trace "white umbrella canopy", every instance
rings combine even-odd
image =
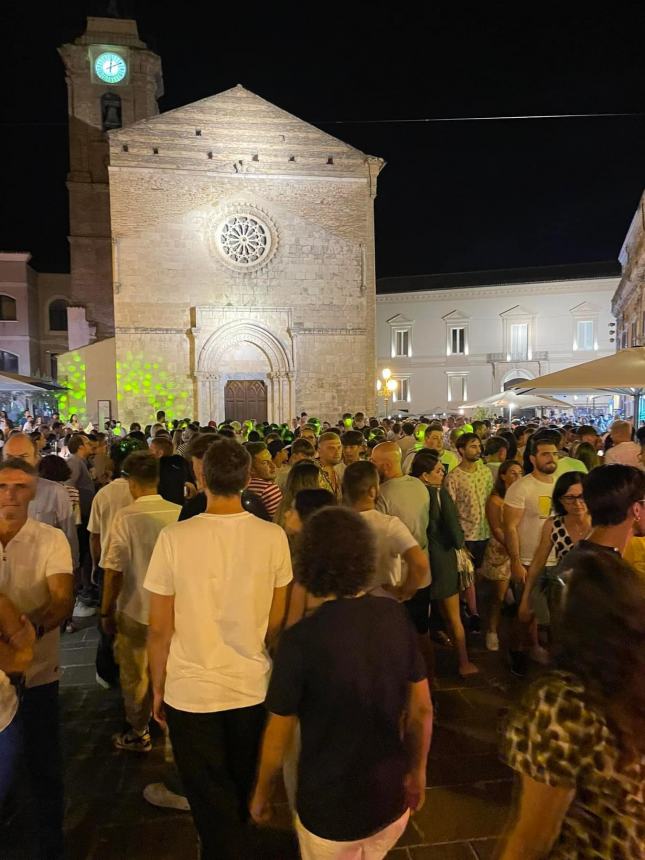
[[[634,414],[638,419],[640,399],[645,392],[645,347],[632,347],[603,358],[593,360],[542,376],[513,386],[515,390],[519,389],[524,393],[535,390],[564,391],[599,390],[634,397]]]
[[[66,389],[56,383],[25,376],[19,374],[6,372],[0,373],[0,391],[20,393],[27,393],[42,391],[63,391]]]
[[[530,408],[549,408],[572,409],[571,403],[547,395],[527,394],[519,394],[512,390],[507,390],[478,401],[466,404],[461,408],[466,409],[473,409],[478,407],[487,408],[507,408],[513,411]]]

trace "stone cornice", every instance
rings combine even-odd
[[[186,328],[156,327],[134,326],[115,326],[115,334],[139,334],[143,333],[148,334],[177,334],[186,335],[187,331]]]
[[[615,289],[618,277],[611,278],[583,279],[569,281],[539,282],[520,284],[498,285],[449,289],[443,290],[424,290],[400,293],[381,293],[376,296],[377,303],[397,303],[411,301],[461,301],[470,299],[504,297],[513,297],[519,295],[567,294],[583,292],[602,292]]]
[[[0,252],[0,263],[7,262],[29,262],[32,256],[30,252]]]
[[[327,335],[334,335],[354,336],[358,335],[363,336],[367,335],[367,329],[363,328],[294,328],[292,330],[293,335],[300,337],[304,336]]]

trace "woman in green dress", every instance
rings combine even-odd
[[[431,599],[439,602],[440,609],[446,623],[451,631],[459,662],[459,674],[463,677],[479,673],[477,668],[468,658],[465,633],[460,614],[459,591],[459,579],[456,550],[464,547],[464,537],[453,500],[443,486],[445,471],[437,452],[430,450],[422,450],[415,455],[410,474],[422,481],[429,491],[429,523],[427,532],[429,557],[432,579],[430,590]]]

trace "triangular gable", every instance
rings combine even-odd
[[[518,317],[532,317],[535,315],[535,311],[529,310],[520,305],[516,305],[499,314],[501,318]]]
[[[412,325],[414,321],[409,319],[402,314],[398,314],[386,320],[387,323],[391,326],[403,326]]]
[[[455,309],[450,312],[441,318],[446,322],[457,322],[466,321],[470,319],[468,315],[457,309]]]
[[[176,141],[178,136],[202,145],[208,142],[221,145],[230,142],[238,146],[247,143],[259,147],[279,147],[296,153],[304,148],[309,153],[315,150],[329,152],[329,158],[335,153],[346,157],[353,157],[363,162],[367,156],[359,150],[291,114],[239,85],[230,89],[110,132],[110,140],[124,142],[147,137],[161,145],[166,135]]]
[[[585,301],[570,309],[570,313],[577,316],[587,314],[597,314],[599,311],[598,307],[595,304]]]

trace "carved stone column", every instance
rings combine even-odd
[[[291,419],[296,416],[295,393],[295,371],[288,371],[284,373],[285,381],[285,397],[284,416],[283,421],[287,422],[290,426]]]
[[[219,374],[215,373],[209,373],[210,414],[206,421],[214,420],[218,423],[224,421],[225,403],[225,395],[224,388],[225,382],[221,379]]]
[[[220,375],[206,371],[196,371],[197,385],[197,415],[201,425],[204,426],[213,418],[218,417],[220,410],[220,399],[218,388]]]
[[[209,419],[206,417],[210,411],[210,395],[209,378],[210,374],[204,371],[196,371],[195,375],[197,382],[197,415],[201,425],[204,425]]]
[[[276,389],[277,385],[276,381],[277,373],[271,371],[266,374],[267,382],[267,420],[272,423],[277,421],[276,415],[278,399],[276,395]]]

